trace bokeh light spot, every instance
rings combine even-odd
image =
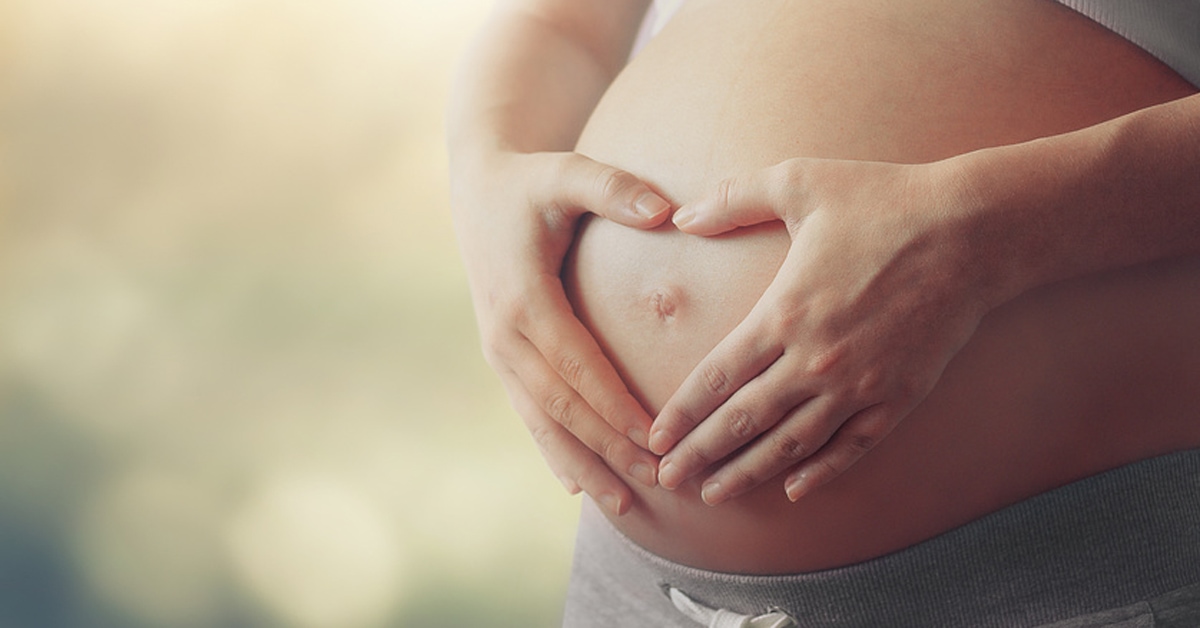
[[[202,485],[162,471],[138,470],[119,477],[98,491],[81,519],[79,538],[82,570],[86,581],[101,598],[151,625],[182,627],[213,625],[219,594],[220,559],[218,527],[211,498]]]
[[[238,574],[265,606],[290,625],[305,628],[351,628],[377,625],[384,620],[402,593],[402,564],[398,540],[377,507],[350,487],[331,478],[298,475],[281,477],[267,482],[230,521],[227,538]]]

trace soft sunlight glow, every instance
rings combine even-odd
[[[403,592],[403,563],[396,537],[380,511],[349,487],[329,478],[292,476],[266,484],[232,519],[228,533],[229,545],[239,575],[268,606],[291,624],[305,628],[351,628],[381,624],[397,594]]]
[[[185,478],[162,471],[145,469],[116,478],[94,496],[81,521],[79,540],[87,582],[102,597],[150,624],[183,628],[211,625],[217,607],[221,561],[211,495],[201,486]]]
[[[556,485],[483,361],[449,215],[442,112],[456,60],[492,0],[8,0],[0,6],[0,550],[0,602],[0,626],[292,628],[558,624],[577,503]],[[514,563],[528,573],[512,579]]]

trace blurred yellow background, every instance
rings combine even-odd
[[[2,0],[0,18],[0,627],[195,627],[555,626],[559,619],[577,507],[548,472],[483,360],[448,216],[442,112],[453,66],[490,5],[486,0]]]

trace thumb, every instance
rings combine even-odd
[[[669,214],[670,203],[633,174],[572,152],[559,166],[547,183],[547,202],[575,215],[590,212],[624,225],[637,228],[653,228],[664,222]]]
[[[788,170],[781,165],[751,173],[722,180],[715,191],[681,207],[674,215],[673,221],[680,230],[693,235],[708,236],[720,234],[737,228],[785,218],[785,195],[790,186]]]

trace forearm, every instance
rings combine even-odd
[[[968,200],[971,247],[984,257],[980,266],[987,300],[996,305],[1031,288],[1080,275],[1183,255],[1200,254],[1200,96],[1193,96],[1143,110],[1075,132],[1016,145],[982,150],[947,161]]]
[[[640,19],[648,4],[647,0],[564,1],[529,0],[500,3],[464,60],[452,94],[448,115],[448,132],[452,169],[457,169],[459,163],[502,152],[570,151],[597,101],[627,59]]]

